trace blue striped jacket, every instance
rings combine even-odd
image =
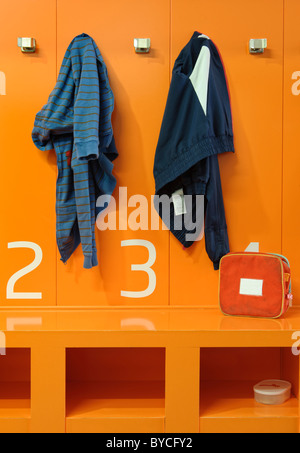
[[[93,39],[85,33],[73,38],[65,54],[54,90],[50,94],[47,104],[37,113],[32,134],[33,143],[41,150],[50,150],[54,148],[57,156],[58,175],[56,186],[56,239],[62,262],[66,262],[81,242],[84,258],[84,268],[90,268],[98,264],[95,238],[96,204],[97,197],[101,195],[111,195],[116,185],[116,180],[112,173],[113,167],[112,162],[118,155],[114,140],[111,117],[114,106],[114,97],[109,83],[106,65]]]

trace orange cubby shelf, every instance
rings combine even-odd
[[[299,357],[291,352],[296,340],[295,332],[300,332],[300,308],[291,308],[283,318],[275,320],[225,317],[217,308],[177,308],[79,309],[62,308],[56,309],[5,309],[0,312],[0,330],[5,334],[7,356],[0,356],[1,378],[3,382],[11,382],[11,386],[3,385],[0,397],[0,431],[61,432],[224,432],[299,432]],[[263,407],[255,403],[252,391],[252,384],[266,378],[280,378],[292,381],[293,394],[291,400],[279,407]],[[17,423],[18,415],[22,420]]]
[[[112,381],[110,382],[94,382],[90,383],[76,382],[68,383],[66,415],[66,432],[77,432],[164,432],[165,407],[164,388],[164,381],[126,381],[122,382],[118,381]]]
[[[66,350],[66,428],[67,432],[132,432],[163,432],[165,415],[165,352],[164,348],[104,348],[74,348]]]
[[[31,412],[30,383],[30,349],[21,349],[14,348],[6,350],[6,354],[0,357],[0,433],[14,433],[12,432],[26,433],[30,432]]]
[[[28,382],[20,382],[16,383],[6,382],[1,382],[0,387],[0,433],[12,433],[16,432],[23,433],[30,433],[30,428],[31,415],[30,406],[30,390]]]
[[[299,426],[299,356],[293,354],[290,347],[253,347],[207,348],[201,348],[200,411],[200,432],[259,432],[263,433],[290,432],[298,432]],[[264,379],[284,379],[292,383],[292,389],[291,398],[282,405],[266,405],[255,402],[253,386]]]
[[[201,383],[202,391],[200,417],[200,432],[213,433],[259,433],[297,433],[299,428],[299,402],[294,395],[282,405],[263,405],[256,402],[253,396],[253,386],[258,381],[223,381],[217,382],[207,381]]]

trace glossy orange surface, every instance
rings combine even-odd
[[[133,308],[123,309],[95,309],[91,306],[90,309],[71,309],[67,308],[53,309],[1,310],[0,315],[0,330],[8,334],[12,332],[61,332],[66,334],[70,332],[111,332],[118,333],[142,332],[148,336],[156,332],[200,332],[208,331],[220,333],[232,332],[238,337],[242,337],[248,332],[267,332],[274,333],[274,338],[280,335],[300,330],[300,308],[291,308],[282,318],[276,319],[236,317],[225,316],[217,308],[167,308],[163,309],[157,308],[137,309]],[[255,346],[255,337],[252,345]]]

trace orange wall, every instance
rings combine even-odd
[[[292,262],[294,304],[300,289],[297,275],[299,242],[297,238],[297,195],[299,188],[297,181],[297,95],[292,95],[292,74],[298,70],[297,13],[299,6],[295,0],[253,0],[251,7],[237,0],[214,0],[207,2],[196,0],[149,0],[145,2],[117,0],[105,3],[94,0],[78,1],[52,0],[9,1],[2,7],[1,16],[7,19],[1,28],[0,70],[6,77],[6,95],[0,94],[1,207],[2,211],[0,251],[1,261],[0,303],[4,306],[26,305],[97,306],[217,305],[218,272],[214,271],[205,251],[204,240],[185,251],[168,231],[97,231],[99,267],[84,271],[81,247],[65,266],[60,262],[55,240],[55,192],[56,166],[54,152],[41,153],[30,140],[35,115],[45,103],[55,84],[65,50],[75,35],[85,32],[94,38],[104,58],[115,97],[113,124],[119,158],[115,161],[117,218],[125,214],[118,209],[118,188],[127,186],[129,196],[140,193],[147,197],[149,206],[154,193],[153,160],[168,91],[172,66],[179,52],[196,30],[210,36],[220,50],[227,76],[231,100],[236,154],[221,155],[219,159],[231,251],[244,250],[250,242],[259,242],[261,251],[284,253]],[[122,246],[122,241],[133,239],[147,240],[155,247],[156,257],[152,268],[156,277],[155,290],[145,298],[124,297],[120,291],[142,291],[147,288],[149,279],[145,272],[131,270],[132,265],[145,263],[148,259],[147,248],[139,246]],[[34,260],[35,252],[29,248],[8,248],[8,244],[20,241],[38,244],[37,258],[42,251],[42,263],[23,276],[13,275]],[[267,37],[268,47],[263,55],[250,55],[247,48],[249,38]],[[31,36],[37,39],[36,54],[22,54],[17,45],[17,36]],[[135,55],[133,44],[134,37],[151,37],[151,52],[146,55]]]

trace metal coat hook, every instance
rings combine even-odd
[[[22,37],[18,37],[18,47],[20,47],[22,52],[25,53],[31,53],[35,52],[36,48],[36,42],[34,38]]]
[[[138,53],[149,53],[151,45],[151,42],[150,38],[135,38],[134,40],[134,44],[135,52]]]
[[[252,55],[253,54],[263,53],[265,48],[267,48],[267,39],[265,38],[261,39],[250,39],[249,44],[249,51]]]

